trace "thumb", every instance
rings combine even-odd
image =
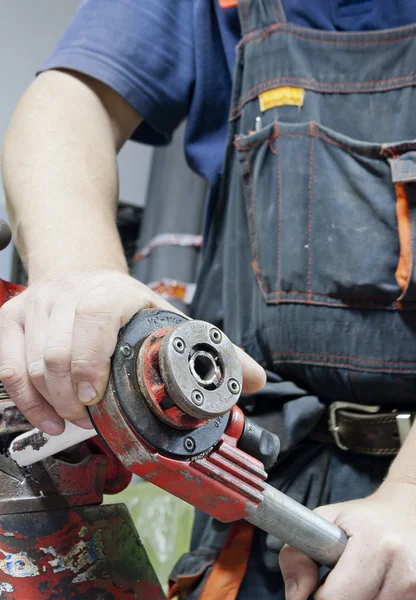
[[[236,351],[241,363],[243,372],[243,393],[254,393],[263,388],[266,382],[266,374],[263,368],[258,363],[242,350],[239,347],[235,346]]]

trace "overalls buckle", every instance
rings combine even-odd
[[[375,406],[365,405],[343,402],[335,402],[330,404],[329,409],[329,430],[333,437],[336,445],[341,449],[347,451],[351,449],[344,445],[341,440],[339,432],[339,427],[337,421],[337,414],[338,410],[344,409],[351,410],[355,410],[359,412],[374,414],[378,413],[380,410],[380,406]]]

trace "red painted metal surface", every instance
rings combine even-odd
[[[106,483],[94,478],[97,473],[83,473],[88,481],[94,480],[97,494],[88,498],[79,493],[80,471],[72,477],[69,471],[60,480],[57,488],[68,491],[68,504],[74,508],[0,516],[0,554],[0,593],[6,591],[8,600],[159,600],[165,598],[128,516],[116,513],[122,507],[78,506],[85,503],[99,503],[103,488],[107,491],[119,491],[127,486],[133,472],[221,521],[230,522],[245,518],[261,502],[266,474],[261,462],[236,447],[244,426],[244,416],[238,407],[232,409],[227,429],[217,443],[203,455],[192,459],[174,459],[158,452],[136,433],[120,406],[115,390],[114,382],[111,378],[103,401],[90,409],[96,427],[115,455],[100,440],[88,443],[96,459],[96,471],[104,470]],[[161,330],[147,339],[143,353],[145,368],[141,372],[145,398],[154,412],[162,420],[180,429],[194,429],[206,423],[185,415],[166,394],[158,365],[160,343],[166,331]],[[0,282],[0,305],[21,291],[21,286]],[[132,380],[129,385],[138,386]]]
[[[125,505],[100,506],[104,493],[119,493],[130,483],[132,475],[104,442],[97,437],[63,454],[61,459],[51,458],[28,469],[22,482],[1,472],[0,509],[0,597],[9,600],[167,600],[156,576]],[[4,435],[26,428],[25,419],[20,417],[9,401],[0,424]],[[0,279],[0,306],[26,289]]]
[[[85,443],[95,452],[98,452],[99,457],[101,454],[107,458],[107,462],[105,467],[104,482],[104,493],[111,495],[121,493],[130,484],[133,474],[125,468],[117,457],[103,440],[97,436],[96,436]]]
[[[248,516],[247,507],[250,502],[251,507],[259,505],[262,499],[263,484],[267,476],[261,462],[235,447],[242,429],[243,415],[238,407],[233,408],[230,423],[223,438],[207,456],[193,460],[178,460],[159,454],[141,439],[128,423],[116,397],[113,383],[110,378],[110,383],[103,401],[91,409],[95,425],[124,465],[133,472],[223,522],[231,522]]]
[[[4,304],[8,300],[25,290],[26,289],[22,286],[0,279],[0,306]]]
[[[138,378],[143,383],[141,390],[151,409],[162,421],[176,428],[190,430],[195,429],[207,423],[207,421],[194,418],[184,412],[172,401],[167,392],[160,372],[159,363],[159,353],[161,344],[166,333],[172,329],[172,327],[167,327],[159,330],[155,333],[149,336],[142,346],[137,364],[137,369],[140,374]]]
[[[122,505],[89,507],[25,514],[0,516],[0,597],[9,600],[166,600],[126,508]]]

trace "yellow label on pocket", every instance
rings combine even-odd
[[[272,108],[283,106],[294,106],[303,107],[305,90],[301,88],[291,87],[280,87],[275,89],[267,90],[259,95],[260,109],[263,112]]]

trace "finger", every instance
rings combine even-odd
[[[26,366],[25,345],[25,338],[22,323],[12,318],[8,319],[3,318],[0,328],[0,379],[9,395],[19,409],[34,426],[52,435],[56,435],[64,431],[64,423],[54,410],[39,393],[31,382]]]
[[[253,359],[239,347],[235,346],[239,358],[242,365],[243,373],[243,393],[254,393],[260,390],[264,387],[267,378],[264,369]],[[150,303],[147,307],[154,307],[164,309],[175,312],[186,317],[183,313],[174,307],[160,296],[153,293]]]
[[[82,427],[92,428],[85,406],[80,403],[74,389],[71,373],[71,362],[72,336],[75,313],[73,305],[58,303],[53,307],[46,330],[43,352],[44,356],[44,378],[50,402],[60,416]]]
[[[307,600],[316,587],[318,582],[319,574],[318,568],[315,562],[310,559],[304,554],[286,544],[283,548],[279,556],[279,562],[285,585],[286,600]]]
[[[176,313],[188,319],[190,318],[182,312],[171,304],[161,296],[153,292],[150,297],[149,300],[148,308],[157,308],[165,310]]]
[[[334,569],[329,573],[324,585],[320,587],[315,596],[316,600],[344,600],[347,596],[356,600],[375,600],[382,586],[386,570],[386,563],[372,543],[363,537],[351,536],[344,552]],[[348,596],[345,595],[348,589]]]
[[[49,397],[44,375],[45,370],[44,359],[44,351],[45,335],[49,321],[49,315],[45,308],[39,308],[36,312],[32,309],[25,321],[25,346],[26,362],[29,375],[31,382],[44,399],[49,401]]]
[[[243,372],[243,393],[254,393],[263,388],[266,382],[266,374],[263,368],[258,363],[242,350],[236,346],[236,350],[242,366]]]
[[[375,600],[389,600],[397,598],[401,600],[414,600],[416,597],[416,553],[412,542],[407,545],[403,545],[398,553],[391,551],[395,546],[399,547],[402,543],[397,540],[390,540],[391,545],[389,555],[394,554],[394,558],[391,563],[381,589]]]
[[[151,306],[150,296],[143,293],[144,286],[138,287],[132,279],[131,294],[127,292],[126,287],[122,290],[114,289],[109,290],[108,287],[96,287],[81,300],[76,309],[73,332],[71,364],[72,380],[79,400],[85,405],[93,405],[101,400],[105,392],[109,376],[111,360],[117,341],[119,330],[139,311]]]
[[[263,368],[253,359],[239,347],[235,346],[235,348],[241,363],[243,371],[243,393],[255,393],[263,388],[266,382],[266,374]],[[167,302],[160,296],[154,294],[149,307],[154,307],[173,311],[184,316],[186,316]]]

